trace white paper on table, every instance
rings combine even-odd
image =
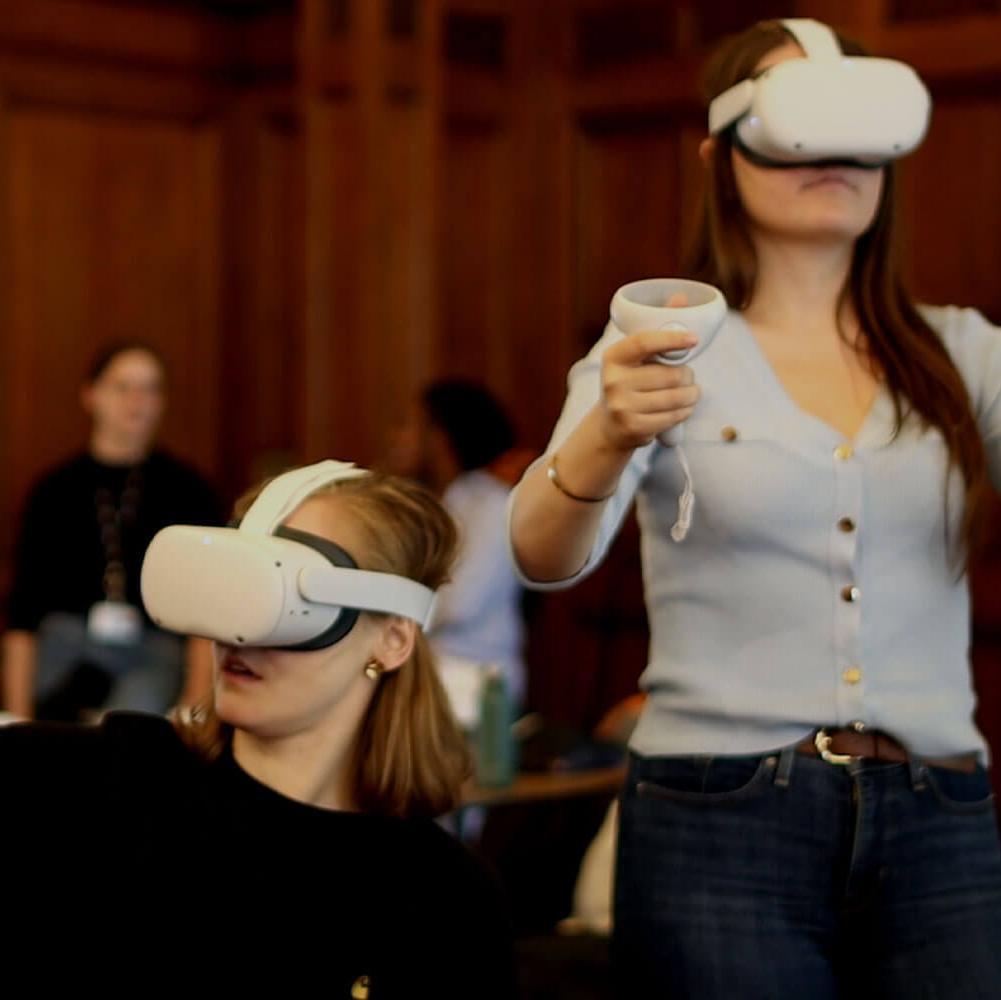
[[[480,720],[482,686],[484,674],[483,664],[465,658],[440,654],[437,658],[439,673],[449,699],[453,712],[462,728],[468,731],[476,730]]]

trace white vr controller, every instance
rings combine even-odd
[[[392,574],[361,570],[352,555],[330,540],[284,526],[284,522],[313,493],[331,483],[368,474],[345,462],[325,461],[278,476],[263,490],[236,529],[175,525],[159,531],[147,550],[142,567],[141,587],[144,604],[154,624],[170,631],[209,638],[235,646],[276,647],[297,650],[322,649],[340,640],[352,629],[362,610],[401,615],[427,628],[433,611],[435,593],[416,581]]]
[[[653,355],[652,360],[665,365],[676,366],[688,364],[709,347],[722,325],[727,313],[727,303],[720,290],[706,283],[676,278],[661,278],[636,281],[619,288],[614,295],[610,307],[611,322],[620,332],[627,336],[642,332],[667,330],[688,331],[697,336],[697,343],[690,348],[669,351]],[[659,435],[658,440],[666,447],[678,446],[683,436],[683,425],[678,425]],[[671,298],[684,295],[687,304],[670,306],[666,304]]]
[[[708,348],[722,324],[727,312],[727,304],[721,292],[712,285],[680,278],[659,278],[635,281],[619,288],[614,295],[610,307],[610,317],[615,327],[627,336],[646,331],[687,330],[697,337],[698,343],[691,348],[668,351],[654,356],[654,360],[667,365],[682,365],[688,363]],[[686,305],[667,306],[670,298],[684,294]]]
[[[910,153],[920,144],[927,131],[931,106],[929,93],[913,69],[901,61],[843,55],[835,33],[827,26],[811,19],[786,19],[782,24],[806,55],[778,63],[753,78],[743,80],[716,97],[709,106],[709,134],[717,135],[733,126],[735,143],[749,156],[771,166],[794,166],[812,162],[842,161],[862,166],[877,166]]]

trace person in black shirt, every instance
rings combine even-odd
[[[108,991],[140,968],[148,978],[260,990],[280,976],[281,994],[382,999],[425,997],[499,1000],[515,996],[511,932],[497,885],[467,850],[431,819],[457,806],[469,765],[466,743],[449,710],[422,628],[408,618],[362,611],[346,635],[325,647],[308,651],[215,644],[214,686],[209,702],[174,719],[110,712],[98,727],[26,722],[0,729],[0,840],[7,860],[3,910],[16,918],[4,946],[23,968],[38,949],[59,958],[41,971],[65,979],[69,970]],[[455,525],[428,491],[402,479],[375,473],[320,488],[285,520],[285,526],[335,542],[364,569],[408,577],[435,591],[445,582],[455,553]]]
[[[109,348],[95,360],[81,396],[92,423],[88,450],[54,469],[37,483],[27,501],[16,549],[14,578],[7,609],[7,632],[4,638],[4,708],[21,717],[75,718],[80,710],[104,708],[165,711],[176,703],[184,679],[185,649],[182,640],[155,629],[141,611],[139,571],[147,543],[160,528],[173,523],[219,524],[221,511],[211,488],[196,471],[152,445],[164,408],[164,366],[149,346],[130,343]],[[206,644],[188,643],[185,701],[194,701],[207,689],[209,664]]]

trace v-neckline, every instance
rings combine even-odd
[[[877,382],[875,391],[861,422],[853,435],[847,435],[819,416],[802,407],[792,396],[778,375],[758,341],[750,324],[740,312],[734,312],[741,325],[749,359],[758,369],[759,373],[770,386],[774,397],[785,410],[822,433],[828,441],[849,444],[856,447],[867,442],[871,432],[870,426],[882,409],[886,398],[884,382]]]

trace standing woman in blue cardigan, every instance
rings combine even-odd
[[[615,956],[635,996],[772,1000],[847,996],[981,998],[1001,996],[1001,859],[984,740],[973,723],[967,558],[989,481],[1001,486],[1001,333],[970,309],[917,307],[902,288],[895,254],[894,163],[865,168],[850,162],[778,164],[754,155],[731,127],[703,141],[700,152],[707,176],[706,206],[689,275],[721,288],[731,309],[713,345],[686,367],[651,364],[653,354],[692,346],[686,332],[607,333],[571,373],[569,396],[545,456],[526,473],[510,505],[514,557],[529,586],[568,587],[599,564],[634,498],[640,521],[651,648],[642,684],[650,696],[635,733],[622,813],[615,901]],[[791,23],[765,21],[724,44],[708,69],[709,98],[804,54]],[[697,498],[688,536],[677,542],[671,534],[687,479]],[[657,436],[681,425],[683,448],[661,446]]]

